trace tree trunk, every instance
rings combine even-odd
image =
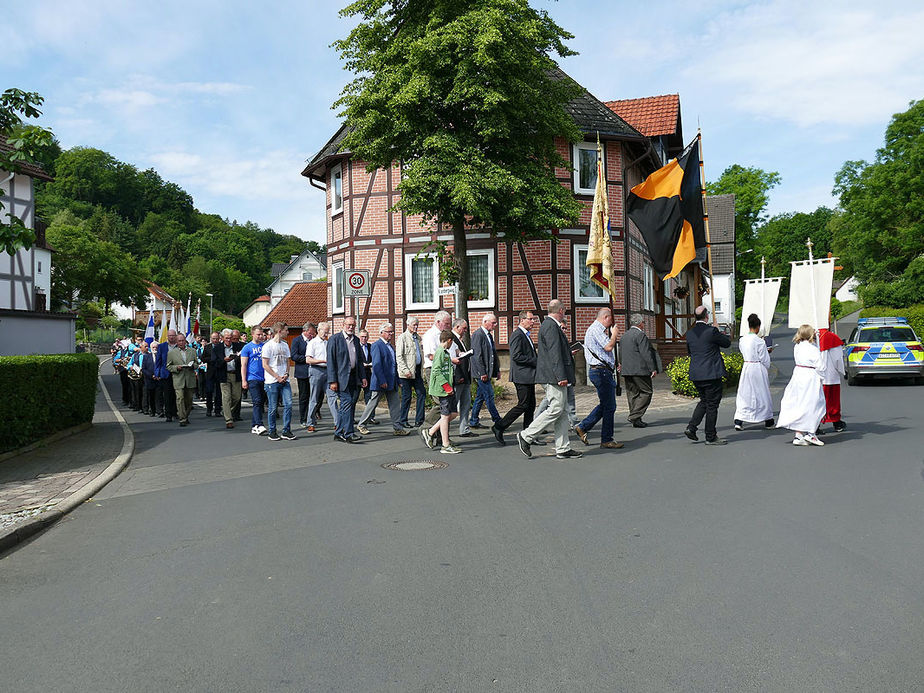
[[[458,282],[456,286],[455,305],[455,319],[469,320],[468,311],[467,290],[469,283],[469,265],[467,257],[467,238],[464,226],[464,218],[459,217],[453,223],[453,240],[454,252],[459,268]],[[469,324],[469,329],[462,341],[468,347],[470,343],[470,335],[473,328]]]

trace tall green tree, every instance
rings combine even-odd
[[[38,107],[45,101],[39,93],[27,92],[12,87],[0,94],[0,140],[6,147],[0,149],[0,170],[8,172],[19,172],[23,163],[37,163],[54,145],[54,139],[51,130],[32,124],[26,124],[22,118],[37,118],[42,114]],[[35,235],[33,230],[25,226],[21,219],[11,214],[7,215],[1,214],[6,206],[0,201],[0,218],[6,218],[0,222],[0,249],[12,255],[21,247],[29,249],[35,241]]]
[[[113,302],[134,302],[142,308],[148,295],[143,275],[135,259],[112,242],[100,239],[89,227],[87,223],[66,210],[57,215],[49,226],[47,232],[48,241],[56,250],[52,271],[52,302],[57,305],[73,306],[77,300],[83,301],[98,299],[104,302],[106,313]]]
[[[518,241],[549,236],[549,230],[574,224],[580,204],[554,177],[555,166],[569,166],[556,151],[555,136],[575,142],[581,134],[564,106],[581,92],[580,87],[557,71],[552,55],[574,55],[564,42],[572,37],[544,12],[532,9],[526,0],[437,0],[423,4],[396,0],[357,0],[342,10],[341,16],[360,19],[348,36],[334,44],[355,76],[336,103],[350,129],[342,145],[372,169],[402,162],[401,198],[395,208],[453,230],[453,253],[439,247],[444,278],[461,286],[456,299],[457,316],[467,318],[466,288],[468,284],[467,231],[486,228]]]
[[[909,109],[894,116],[886,129],[884,146],[876,151],[875,162],[847,161],[835,177],[834,193],[839,196],[841,213],[832,221],[835,252],[852,265],[861,283],[876,287],[877,298],[887,298],[891,292],[901,295],[903,303],[924,301],[924,284],[915,281],[924,253],[924,100],[911,102]]]
[[[744,293],[744,279],[759,277],[759,257],[755,245],[758,228],[765,219],[764,214],[769,201],[769,191],[780,183],[781,179],[777,172],[767,172],[761,169],[734,164],[725,169],[717,181],[705,184],[709,195],[735,194],[735,237],[737,254],[735,279],[737,302],[740,306]]]

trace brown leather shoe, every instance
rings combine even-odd
[[[623,443],[615,441],[608,441],[610,442],[601,443],[600,446],[601,448],[610,449],[619,449],[624,447]]]
[[[229,429],[233,429],[234,427],[234,423],[232,422],[227,422],[226,424],[226,428]]]
[[[311,425],[308,425],[307,427],[307,431],[310,432],[315,432],[315,426]]]
[[[580,439],[585,445],[589,446],[590,444],[588,440],[587,433],[577,425],[575,425],[573,430],[577,434]]]

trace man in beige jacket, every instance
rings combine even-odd
[[[419,322],[417,316],[408,316],[406,320],[407,329],[397,338],[395,350],[398,374],[401,383],[402,397],[400,413],[400,423],[404,429],[411,427],[408,421],[412,389],[417,393],[416,413],[414,427],[419,427],[424,423],[425,410],[426,388],[422,376],[422,370],[424,359],[421,337],[417,334]]]
[[[196,388],[196,371],[199,365],[199,361],[196,349],[188,346],[185,335],[177,334],[177,347],[170,350],[167,357],[166,366],[172,375],[172,379],[176,395],[178,418],[181,427],[189,425],[189,417]]]

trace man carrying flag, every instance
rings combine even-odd
[[[632,188],[627,201],[627,214],[642,233],[655,270],[662,279],[668,279],[680,273],[686,265],[696,258],[696,249],[706,247],[700,166],[699,143],[698,137],[679,157],[653,173],[642,183]]]
[[[144,342],[146,342],[149,347],[155,340],[155,329],[153,317],[153,307],[149,314],[149,319],[147,324],[145,333],[144,338]]]

